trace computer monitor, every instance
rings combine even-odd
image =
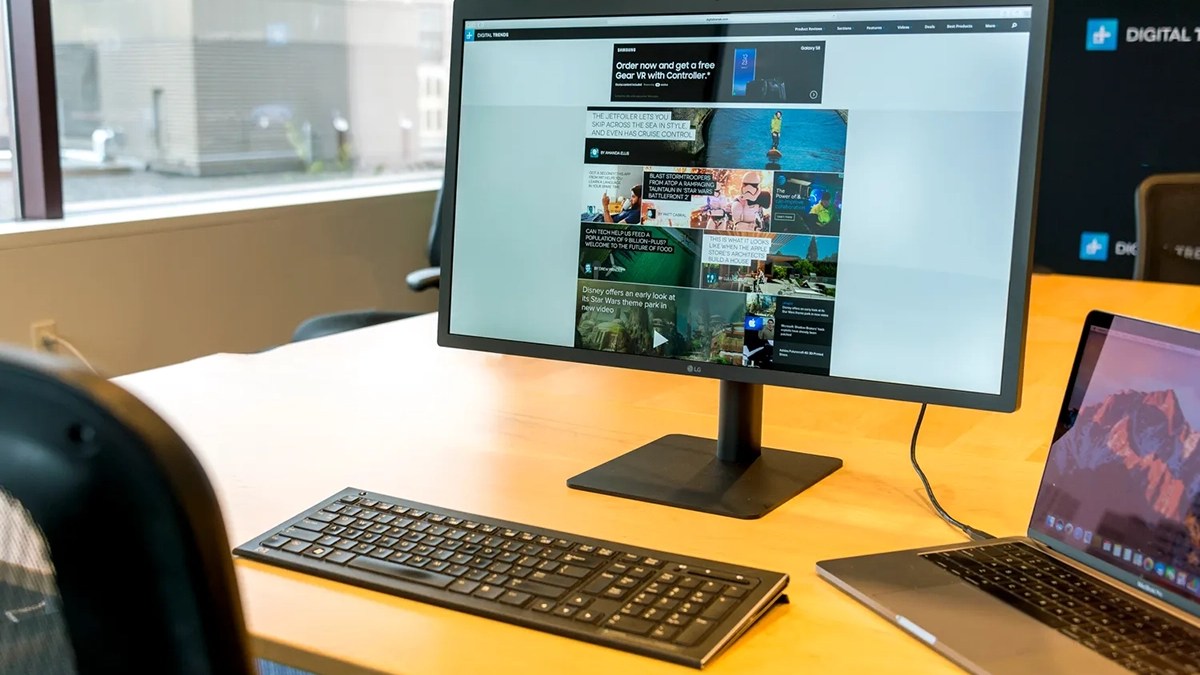
[[[1047,3],[910,0],[764,0],[688,2],[660,0],[566,3],[555,0],[457,0],[454,12],[439,341],[446,346],[719,379],[721,392],[717,440],[670,435],[569,480],[572,487],[740,517],[759,517],[840,467],[840,459],[760,447],[763,384],[1000,411],[1017,409],[1026,314],[1047,26]]]

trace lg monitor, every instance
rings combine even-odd
[[[762,386],[770,385],[1000,411],[1017,409],[1029,279],[1048,7],[1044,0],[1005,5],[977,1],[813,0],[662,0],[566,3],[555,0],[460,0],[455,3],[439,331],[440,345],[721,380],[717,439],[670,435],[569,480],[572,487],[740,517],[759,517],[838,468],[839,459],[761,447]]]

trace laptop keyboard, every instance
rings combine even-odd
[[[1149,674],[1172,673],[1200,673],[1200,630],[1128,594],[1119,592],[1080,573],[1071,567],[1023,543],[1009,542],[958,550],[925,554],[925,558],[1098,653],[1135,672]]]

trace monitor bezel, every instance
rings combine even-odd
[[[438,341],[441,346],[528,357],[835,393],[1010,413],[1020,407],[1033,249],[1050,19],[1051,0],[1012,2],[977,0],[875,0],[846,3],[837,0],[617,0],[597,6],[590,3],[568,3],[561,0],[456,0],[453,15],[446,158],[441,217],[442,238]],[[905,384],[686,361],[661,357],[612,353],[577,348],[455,334],[450,331],[451,301],[453,293],[453,251],[464,34],[466,21],[505,19],[570,18],[763,12],[833,11],[953,8],[958,7],[1031,7],[1030,41],[1014,227],[1000,391],[995,394]]]

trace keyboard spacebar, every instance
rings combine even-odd
[[[350,562],[347,566],[385,575],[395,578],[438,588],[447,588],[455,579],[449,576],[365,556],[359,556]]]

